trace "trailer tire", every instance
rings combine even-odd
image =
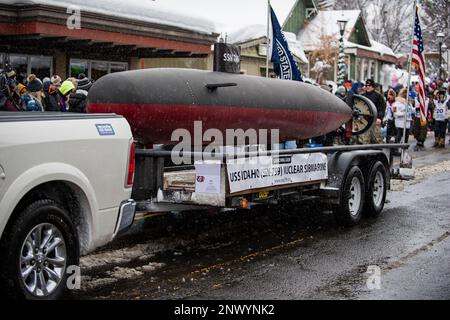
[[[341,190],[340,204],[335,208],[334,213],[335,218],[338,224],[343,226],[350,227],[356,225],[360,222],[364,206],[365,194],[365,183],[363,173],[357,166],[353,166],[349,171],[345,179],[342,191]]]
[[[32,203],[25,208],[14,221],[1,246],[0,253],[2,263],[0,276],[1,294],[20,299],[35,300],[53,300],[61,297],[67,290],[68,266],[77,266],[79,259],[79,250],[77,233],[67,211],[53,200],[43,199]]]
[[[387,175],[385,167],[382,162],[378,161],[377,160],[370,170],[367,188],[367,192],[365,202],[364,214],[370,217],[376,218],[383,210],[386,198],[387,190]]]

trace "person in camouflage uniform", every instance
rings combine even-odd
[[[373,102],[377,110],[377,119],[375,124],[365,133],[361,135],[357,136],[352,139],[353,144],[381,144],[383,141],[381,127],[382,122],[385,115],[386,103],[382,95],[375,91],[375,84],[372,79],[367,79],[365,87],[365,91],[363,95]],[[358,124],[354,124],[354,129],[357,131],[363,128],[357,128]],[[360,124],[360,126],[364,126],[364,124]]]

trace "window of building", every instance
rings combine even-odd
[[[9,57],[9,63],[11,67],[15,70],[17,75],[16,77],[17,81],[21,83],[25,83],[28,73],[28,58],[27,56],[11,54]]]
[[[87,76],[89,76],[89,70],[88,61],[85,60],[71,59],[70,64],[70,76],[73,77],[78,78],[78,75],[83,73],[84,74]]]
[[[1,53],[0,62],[7,63],[16,71],[18,82],[24,83],[26,79],[29,74],[34,74],[41,80],[46,77],[50,77],[53,72],[53,58],[48,56],[27,55],[21,54],[9,54]]]
[[[128,70],[128,63],[120,62],[103,61],[93,60],[74,59],[70,59],[70,77],[78,77],[79,73],[84,73],[88,77],[94,80],[96,80],[105,75],[111,73],[124,71]]]
[[[127,69],[127,64],[123,63],[110,63],[110,73],[120,72],[128,70]]]
[[[31,73],[36,75],[39,79],[43,80],[46,77],[51,77],[52,75],[52,58],[40,56],[30,56],[31,69]]]
[[[108,64],[107,62],[99,61],[92,61],[91,64],[91,71],[90,69],[92,79],[96,80],[105,75],[109,73],[108,70]]]

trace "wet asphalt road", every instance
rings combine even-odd
[[[381,216],[376,220],[365,219],[359,226],[349,229],[338,227],[334,221],[332,214],[316,204],[288,205],[284,207],[257,211],[214,214],[210,212],[192,213],[181,216],[156,217],[137,222],[130,234],[84,259],[82,290],[71,295],[75,299],[350,299],[450,299],[450,147],[445,150],[427,150],[413,153],[415,165],[419,168],[419,178],[412,183],[396,183],[388,194],[389,202]],[[367,273],[369,265],[380,269],[379,288],[368,288],[367,281],[371,275]]]

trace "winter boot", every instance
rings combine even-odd
[[[439,148],[445,148],[445,138],[440,138],[439,143]]]
[[[437,137],[435,137],[435,142],[433,146],[433,147],[437,148],[439,145],[439,138]]]

